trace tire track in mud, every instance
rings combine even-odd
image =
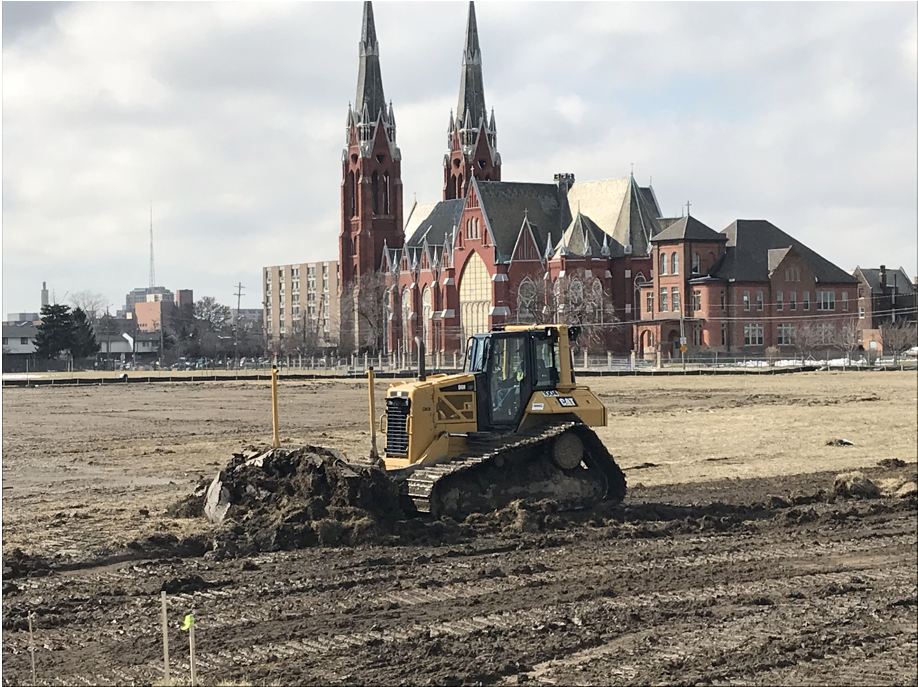
[[[553,625],[579,627],[574,619],[610,612],[640,612],[665,606],[717,604],[741,594],[782,594],[833,584],[843,586],[853,573],[904,595],[915,588],[907,566],[887,567],[901,555],[882,556],[883,551],[914,550],[915,534],[891,531],[867,540],[810,541],[803,544],[759,536],[738,540],[735,535],[691,536],[668,542],[674,550],[659,551],[660,543],[649,540],[591,540],[584,551],[569,543],[548,551],[515,551],[502,555],[472,550],[458,562],[454,550],[412,568],[411,558],[383,566],[392,570],[382,574],[376,565],[372,569],[346,568],[345,575],[334,565],[331,577],[249,583],[169,597],[172,608],[194,607],[199,624],[199,647],[215,646],[200,653],[201,671],[218,675],[238,674],[237,666],[259,667],[268,663],[341,662],[341,654],[371,650],[375,647],[422,643],[439,637],[456,638],[489,631],[512,631]],[[655,571],[686,570],[779,562],[784,564],[759,566],[763,573],[778,574],[790,566],[799,572],[786,578],[684,587],[677,590],[530,607],[526,591],[568,587],[578,588],[589,581],[614,579],[628,575],[642,580]],[[106,619],[117,626],[131,626],[131,635],[115,630],[98,631],[93,640],[115,649],[144,635],[152,646],[160,635],[158,625],[149,621],[158,614],[158,598],[143,594],[107,612]],[[64,579],[44,578],[29,582],[30,591],[48,595],[63,594],[73,583],[112,588],[140,580],[161,581],[166,565],[125,567],[100,573],[71,573]],[[308,636],[307,628],[297,628],[297,621],[317,613],[333,620],[356,604],[368,604],[362,614],[397,604],[399,612],[390,627]],[[513,559],[522,558],[532,564],[553,563],[552,570],[480,579],[461,579],[441,587],[386,590],[394,578],[417,585],[446,574],[476,575],[483,565],[499,560],[507,569],[520,562]],[[121,671],[112,684],[159,679],[162,660],[152,659]],[[514,602],[522,608],[472,615],[462,602],[482,596]],[[262,644],[242,649],[233,646],[235,634],[243,644],[266,623],[281,629],[270,631]],[[261,566],[299,564],[283,554],[269,554],[252,560]],[[859,565],[878,569],[852,572],[850,559],[848,569],[813,574],[813,568],[846,567],[845,557],[862,559]],[[61,633],[61,641],[50,639],[44,644],[48,651],[66,650],[68,629],[53,628],[43,634]],[[703,543],[732,550],[685,554],[675,548],[691,549]],[[595,564],[596,556],[624,557],[647,556],[645,560]],[[264,604],[264,591],[282,601],[286,618],[278,618],[278,608]],[[25,649],[24,638],[10,633],[4,650]],[[300,636],[273,642],[269,637],[282,632],[285,625]],[[94,685],[106,680],[102,674],[69,677]],[[413,607],[425,609],[408,631],[404,627]],[[723,633],[723,637],[740,636],[747,631],[740,627]],[[685,641],[685,631],[669,634],[673,642]],[[661,665],[682,658],[661,654]],[[616,681],[628,681],[627,673],[615,674]],[[193,572],[196,565],[179,564]],[[453,614],[457,619],[436,619]],[[216,572],[229,573],[225,565]],[[709,633],[701,636],[708,645]]]

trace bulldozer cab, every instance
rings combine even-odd
[[[560,333],[557,327],[512,327],[472,336],[468,342],[465,371],[476,376],[478,431],[499,427],[517,427],[522,419],[526,404],[533,392],[554,390],[563,382],[571,383],[569,348],[566,330]]]

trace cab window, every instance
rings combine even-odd
[[[468,340],[466,365],[465,372],[480,372],[484,370],[485,358],[485,340],[481,338],[472,337]]]
[[[557,340],[553,341],[546,339],[535,339],[534,355],[535,366],[534,375],[534,388],[539,389],[551,389],[556,387],[560,376],[559,371],[559,346]]]

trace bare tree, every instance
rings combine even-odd
[[[886,323],[881,325],[880,329],[882,340],[884,353],[892,352],[897,363],[899,355],[909,349],[918,345],[918,324],[914,321],[900,320],[893,323]]]
[[[858,319],[854,317],[849,317],[836,329],[835,345],[846,353],[846,358],[850,361],[852,355],[858,348],[861,344],[861,332],[858,327]]]
[[[80,309],[85,313],[86,317],[90,324],[95,325],[107,311],[110,305],[107,298],[102,294],[86,290],[72,294],[70,298],[70,302],[75,309]]]
[[[346,342],[353,341],[357,351],[363,351],[375,354],[382,348],[385,329],[387,286],[387,278],[384,273],[374,272],[360,277],[359,284],[346,286],[341,293],[341,304],[354,303],[352,315],[349,308],[342,307],[340,346],[342,352],[347,352],[348,346]]]
[[[554,322],[572,325],[578,325],[583,328],[575,346],[579,349],[602,349],[608,347],[616,333],[618,319],[615,315],[610,294],[599,279],[587,275],[584,269],[576,268],[546,286],[545,301],[537,320],[544,323]]]
[[[796,324],[793,335],[793,340],[795,348],[805,357],[811,355],[822,340],[822,333],[813,322],[801,322]]]

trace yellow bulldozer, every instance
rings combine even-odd
[[[551,325],[507,325],[469,338],[463,373],[425,375],[423,344],[420,348],[418,379],[389,386],[378,428],[385,434],[384,464],[388,475],[398,482],[405,509],[437,516],[461,517],[474,512],[490,512],[518,499],[529,501],[552,499],[563,509],[585,508],[604,500],[622,500],[627,489],[624,475],[591,427],[606,425],[606,409],[588,387],[576,384],[570,347],[581,331],[577,326]],[[371,393],[371,427],[376,427]],[[377,451],[374,431],[373,454]]]
[[[387,510],[397,501],[400,513],[421,513],[460,520],[471,514],[492,512],[519,500],[527,502],[550,500],[561,510],[584,509],[605,500],[621,501],[627,488],[624,475],[591,427],[606,425],[606,409],[588,387],[576,384],[570,346],[580,333],[578,327],[555,325],[509,325],[469,338],[463,373],[426,375],[423,346],[420,340],[418,379],[389,385],[379,427],[386,437],[383,456],[377,455],[373,370],[368,370],[372,460],[349,460],[337,450],[311,446],[281,448],[277,430],[277,369],[272,372],[274,443],[270,450],[250,449],[238,455],[213,479],[204,496],[204,515],[215,524],[222,523],[232,505],[244,503],[243,522],[264,510],[264,503],[286,504],[276,518],[259,525],[290,529],[328,514],[327,507],[355,507]]]

